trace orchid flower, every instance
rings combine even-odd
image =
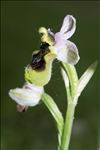
[[[74,33],[76,28],[76,22],[75,18],[71,15],[66,15],[64,19],[60,31],[54,34],[50,29],[47,30],[46,28],[42,27],[39,29],[39,33],[42,35],[41,40],[42,42],[46,42],[51,46],[50,49],[56,54],[56,58],[61,61],[65,63],[68,63],[74,65],[78,62],[80,58],[78,52],[78,50],[75,44],[72,42],[68,40]]]
[[[46,85],[49,81],[51,77],[52,63],[55,57],[55,54],[53,54],[49,51],[48,46],[48,44],[44,44],[40,46],[40,50],[34,51],[32,55],[32,59],[30,63],[30,65],[29,63],[25,69],[25,79],[26,83],[22,88],[18,88],[12,89],[9,91],[9,96],[18,104],[17,106],[17,110],[20,112],[27,110],[27,107],[30,106],[34,106],[38,104],[41,98],[43,93],[44,93],[44,85]]]
[[[70,15],[67,15],[64,19],[62,26],[59,32],[55,33],[55,34],[49,29],[47,30],[46,28],[42,27],[39,29],[39,33],[41,34],[41,41],[42,43],[39,50],[34,51],[32,55],[32,60],[30,64],[29,63],[25,69],[25,78],[26,84],[21,88],[15,88],[17,89],[10,90],[9,94],[12,99],[18,103],[17,107],[18,109],[18,111],[23,110],[23,109],[28,107],[29,106],[34,106],[38,104],[41,98],[41,94],[42,96],[44,86],[50,81],[52,71],[52,64],[54,59],[56,58],[61,61],[65,63],[67,63],[75,65],[78,61],[79,59],[78,50],[75,44],[69,41],[68,38],[70,38],[73,34],[75,32],[76,26],[76,21],[74,17]]]
[[[9,95],[18,105],[17,104],[17,109],[18,111],[22,111],[26,110],[28,106],[34,106],[38,104],[44,91],[44,88],[41,86],[37,86],[32,84],[28,82],[26,82],[24,86],[22,88],[18,88],[12,89],[9,91]]]

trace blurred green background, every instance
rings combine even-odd
[[[40,26],[44,26],[48,28],[52,28],[55,33],[60,29],[63,19],[66,14],[70,14],[74,16],[77,20],[77,28],[75,33],[71,39],[77,46],[79,50],[80,58],[81,58],[79,62],[76,66],[79,77],[92,62],[99,58],[99,52],[100,48],[99,43],[99,27],[100,15],[99,17],[100,2],[92,1],[88,2],[84,1],[50,1],[33,1],[26,1],[20,2],[14,1],[2,1],[1,6],[1,72],[1,105],[2,103],[1,112],[1,123],[2,127],[1,138],[1,144],[2,150],[57,150],[57,132],[55,123],[46,107],[42,103],[38,106],[29,108],[26,113],[18,113],[16,110],[16,104],[9,98],[8,93],[9,89],[22,86],[24,82],[24,68],[30,61],[32,51],[39,48],[40,38],[37,31]],[[70,146],[69,150],[98,150],[99,137],[99,94],[98,87],[99,85],[98,80],[99,78],[97,69],[93,77],[82,94],[79,100],[76,111],[71,140]],[[50,94],[55,100],[63,114],[65,117],[66,101],[66,95],[63,81],[60,72],[59,62],[55,61],[53,67],[52,77],[51,81],[45,88],[46,92]]]

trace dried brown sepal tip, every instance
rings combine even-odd
[[[26,112],[28,108],[28,106],[22,106],[18,104],[17,105],[16,107],[18,112]]]

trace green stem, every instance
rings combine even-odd
[[[62,65],[66,73],[66,76],[63,76],[63,77],[65,82],[67,77],[67,75],[68,75],[70,86],[68,86],[67,87],[66,82],[65,83],[66,90],[67,94],[67,99],[68,105],[66,115],[64,126],[62,135],[61,146],[61,150],[68,150],[71,136],[71,134],[73,123],[75,108],[77,100],[78,100],[76,96],[77,94],[78,78],[77,73],[75,67],[69,64],[65,64],[63,63]]]
[[[61,150],[68,150],[69,146],[69,143],[70,141],[72,128],[74,116],[75,107],[76,105],[73,98],[72,99],[71,95],[70,91],[71,93],[69,86],[64,86],[66,87],[67,97],[68,106],[67,109],[65,121],[63,130],[61,144]]]
[[[72,128],[74,116],[75,106],[73,103],[69,103],[68,106],[65,120],[64,128],[62,137],[61,150],[68,150],[69,146],[69,143],[70,141]]]
[[[68,76],[70,83],[70,92],[73,99],[76,94],[77,92],[78,81],[78,77],[75,67],[73,65],[62,63],[62,66],[66,72]]]
[[[62,63],[62,67],[63,67],[66,73],[66,75],[68,75],[69,80],[70,84],[70,85],[69,87],[66,81],[66,78],[68,78],[64,75],[62,74],[65,84],[67,95],[68,108],[67,109],[65,121],[64,127],[62,135],[61,146],[61,150],[68,150],[69,146],[70,138],[71,138],[71,134],[73,122],[75,110],[75,108],[77,104],[78,99],[81,93],[91,78],[95,71],[97,65],[97,61],[93,63],[85,72],[79,80],[78,79],[77,73],[75,67],[69,64],[66,64]]]

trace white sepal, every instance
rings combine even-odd
[[[72,15],[68,15],[66,16],[65,16],[61,29],[60,30],[60,34],[61,32],[66,40],[70,38],[74,33],[76,28],[76,20]]]
[[[77,64],[80,58],[79,55],[77,46],[72,42],[68,40],[66,42],[67,56],[66,62],[73,65]]]
[[[38,104],[44,91],[44,88],[42,86],[38,86],[31,84],[27,82],[22,88],[18,88],[12,89],[9,91],[9,96],[18,104],[22,106],[34,106]]]
[[[55,50],[57,54],[57,59],[65,63],[68,63],[73,65],[77,64],[77,63],[79,60],[80,59],[77,47],[76,46],[74,43],[68,40],[67,40],[65,44],[58,46],[59,45],[55,45]]]

